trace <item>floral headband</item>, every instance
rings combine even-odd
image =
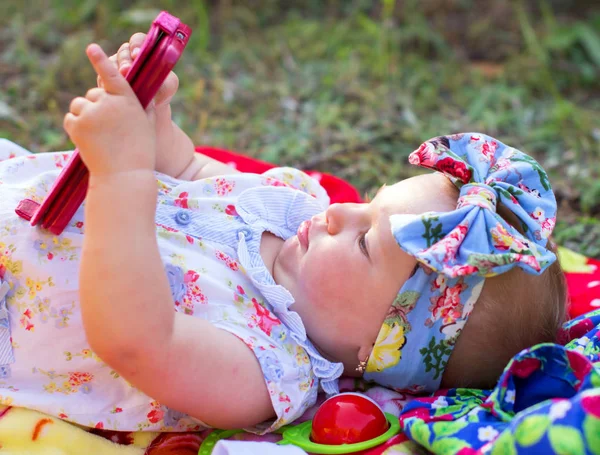
[[[443,372],[456,341],[482,290],[485,278],[503,273],[516,266],[532,274],[540,274],[557,259],[545,246],[555,224],[556,202],[545,172],[533,158],[486,135],[474,133],[466,133],[430,139],[408,157],[410,163],[438,171],[446,175],[461,190],[456,210],[444,213],[429,212],[419,215],[391,215],[390,220],[393,234],[402,249],[416,258],[420,266],[401,288],[383,323],[370,356],[358,369],[364,368],[366,379],[396,389],[429,392],[438,390]],[[498,200],[518,217],[524,236],[495,212]]]

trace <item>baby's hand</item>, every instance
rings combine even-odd
[[[179,80],[175,73],[171,71],[159,89],[153,100],[147,108],[147,112],[155,114],[156,151],[156,170],[174,177],[178,176],[190,161],[193,151],[182,150],[181,144],[190,141],[182,131],[176,126],[172,120],[170,103],[178,88]],[[140,52],[141,47],[146,37],[145,33],[137,33],[132,35],[129,41],[121,45],[116,54],[112,55],[109,59],[119,71],[121,75],[125,76]],[[104,84],[102,76],[98,76],[98,86],[103,88]]]
[[[130,41],[122,44],[116,54],[112,55],[109,59],[119,70],[122,75],[126,76],[134,61],[139,54],[142,45],[146,37],[145,33],[137,33],[131,36]],[[178,89],[179,81],[177,76],[172,70],[159,89],[153,100],[156,108],[160,108],[168,105]],[[103,88],[103,81],[100,75],[97,81],[99,87]]]
[[[141,170],[155,170],[156,150],[153,114],[145,112],[127,81],[97,44],[91,44],[85,51],[97,74],[103,80],[103,88],[94,88],[88,91],[85,97],[77,97],[71,102],[70,111],[64,117],[64,128],[78,148],[82,158],[91,174],[102,175]]]

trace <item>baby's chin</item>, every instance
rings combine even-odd
[[[299,264],[304,253],[296,235],[294,235],[285,240],[278,251],[273,264],[272,274],[276,283],[282,285],[290,290],[286,284],[297,279]]]

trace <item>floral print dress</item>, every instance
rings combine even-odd
[[[274,282],[259,254],[262,233],[268,231],[284,239],[294,236],[300,223],[325,209],[329,202],[326,192],[317,182],[300,171],[289,168],[276,168],[261,174],[236,174],[190,182],[180,181],[157,173],[158,197],[156,219],[156,232],[161,255],[172,292],[174,311],[205,319],[243,340],[256,356],[261,366],[277,418],[249,430],[260,433],[274,430],[298,417],[315,402],[319,384],[327,391],[334,392],[343,368],[324,359],[309,341],[299,315],[288,308],[295,302],[287,290]],[[0,404],[32,408],[84,426],[127,431],[183,431],[203,428],[202,422],[166,407],[139,391],[108,366],[89,348],[82,324],[78,292],[78,277],[85,223],[82,206],[63,233],[57,236],[29,224],[14,213],[17,205],[25,197],[41,203],[71,153],[32,154],[7,140],[0,140]]]

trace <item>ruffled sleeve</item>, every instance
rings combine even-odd
[[[252,330],[245,321],[220,321],[212,324],[233,334],[246,344],[253,352],[259,362],[276,417],[270,421],[266,421],[244,430],[254,433],[259,434],[270,433],[296,420],[311,406],[316,402],[318,389],[318,382],[312,370],[310,360],[304,349],[293,341],[287,328],[267,309],[257,304],[254,310],[251,304],[243,317],[257,326]],[[240,295],[240,300],[245,297]]]
[[[325,189],[320,184],[318,181],[307,174],[297,169],[289,167],[278,167],[269,170],[262,174],[264,176],[270,179],[276,180],[277,182],[270,181],[276,187],[278,182],[280,182],[287,186],[301,191],[314,197],[322,207],[326,208],[330,204],[330,199]]]
[[[285,288],[274,281],[257,252],[250,251],[245,240],[241,239],[238,248],[239,260],[252,282],[269,303],[274,313],[290,331],[291,338],[306,351],[310,359],[315,376],[326,393],[331,394],[338,392],[337,381],[343,371],[343,364],[330,362],[321,355],[308,338],[305,328],[299,314],[289,308],[295,303],[292,294]],[[295,235],[301,222],[323,211],[327,207],[320,203],[318,199],[305,192],[295,190],[289,187],[277,188],[257,187],[246,191],[238,198],[237,212],[246,223],[268,230],[285,239]]]

